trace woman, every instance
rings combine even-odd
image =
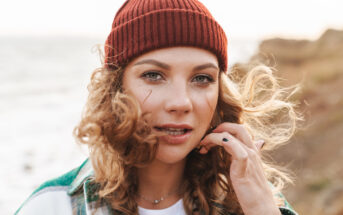
[[[294,132],[295,123],[298,119],[292,104],[281,100],[286,91],[277,88],[277,84],[269,68],[262,66],[253,68],[245,78],[240,78],[241,84],[233,82],[237,79],[227,71],[227,41],[225,33],[206,8],[197,0],[127,0],[116,14],[105,48],[105,61],[103,67],[93,73],[89,87],[89,97],[82,120],[75,130],[76,140],[89,145],[91,157],[78,168],[58,178],[43,184],[22,206],[17,214],[247,214],[296,214],[279,192],[285,182],[289,181],[287,175],[266,162],[260,152],[265,140],[267,149],[287,141]],[[278,123],[273,117],[277,113],[277,118],[286,120]],[[278,111],[287,108],[287,112]]]

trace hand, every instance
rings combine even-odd
[[[243,210],[246,215],[261,214],[267,215],[270,214],[281,214],[274,200],[272,192],[264,173],[259,153],[263,145],[263,141],[257,141],[254,143],[244,126],[234,123],[222,123],[211,133],[205,136],[205,137],[200,143],[201,148],[199,153],[205,154],[214,146],[221,146],[232,156],[232,160],[230,170],[230,178],[239,202]]]

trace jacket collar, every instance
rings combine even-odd
[[[91,162],[90,163],[89,159],[86,159],[83,164],[79,167],[79,170],[76,176],[72,182],[71,183],[68,189],[68,194],[71,195],[75,194],[78,190],[82,189],[85,182],[89,179],[94,179],[94,171]]]

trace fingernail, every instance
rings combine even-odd
[[[262,149],[265,144],[265,141],[262,139],[261,139],[257,141],[257,145],[261,147],[258,148]]]
[[[228,142],[228,139],[227,138],[223,138],[222,141],[224,142]]]
[[[199,150],[198,152],[201,154],[204,154],[206,151],[207,150],[205,146],[202,146]]]

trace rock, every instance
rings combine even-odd
[[[289,194],[289,202],[293,203],[294,208],[303,214],[322,215],[343,215],[343,170],[342,166],[343,160],[342,152],[343,146],[343,44],[343,30],[328,29],[316,40],[298,40],[277,38],[265,40],[260,44],[258,53],[252,58],[248,64],[237,64],[233,67],[238,71],[239,77],[243,77],[251,68],[249,65],[261,62],[276,69],[274,73],[280,78],[282,87],[302,83],[302,92],[295,98],[300,105],[299,109],[305,116],[305,125],[301,125],[299,133],[286,146],[275,151],[274,160],[278,163],[291,164],[291,171],[297,172],[295,187],[290,187],[284,191]],[[314,179],[305,175],[309,170],[318,176],[326,176],[331,183],[340,179],[340,183],[321,184],[320,189],[306,189],[306,185]],[[333,168],[333,164],[337,164],[338,168]]]
[[[262,59],[260,58],[271,57],[277,59],[277,63],[288,64],[295,64],[297,65],[309,60],[316,58],[320,58],[334,56],[343,56],[343,30],[337,30],[329,29],[317,40],[313,41],[307,40],[294,40],[278,38],[266,40],[261,43],[259,47],[259,53],[253,57],[256,58]]]
[[[343,215],[343,185],[337,183],[337,184],[333,186],[322,194],[320,196],[318,203],[316,207],[317,207],[314,213],[318,215]]]

